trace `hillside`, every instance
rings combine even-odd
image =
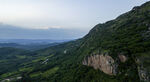
[[[138,82],[142,81],[149,82],[150,68],[150,12],[150,1],[140,6],[135,7],[130,11],[126,13],[121,15],[115,19],[102,24],[97,25],[84,37],[80,39],[74,41],[66,42],[66,43],[50,47],[45,49],[40,50],[33,52],[37,55],[34,55],[35,59],[32,59],[32,61],[24,62],[24,65],[18,68],[20,70],[16,70],[12,75],[8,75],[8,73],[1,75],[4,79],[8,78],[21,77],[18,81],[25,82],[38,82],[36,81],[44,82],[134,82],[132,81]]]
[[[52,46],[54,46],[59,44],[61,43],[45,43],[47,44],[37,43],[26,44],[22,45],[24,44],[10,43],[0,43],[0,48],[9,47],[23,49],[33,51],[38,50]]]
[[[19,65],[26,61],[29,61],[24,59],[27,57],[29,58],[31,56],[26,55],[30,53],[29,51],[15,48],[6,47],[4,48],[0,48],[0,76],[1,76],[0,81],[2,77],[1,75],[12,71],[15,71],[17,67],[18,69],[19,67]]]

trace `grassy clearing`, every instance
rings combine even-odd
[[[46,60],[47,59],[53,56],[53,54],[45,57],[44,56],[36,59],[31,61],[33,62],[33,63]]]
[[[59,68],[60,67],[55,67],[53,68],[48,70],[43,73],[42,76],[43,77],[47,78],[52,74],[56,73]]]
[[[19,70],[20,72],[24,72],[33,70],[33,68],[31,67],[27,67],[29,68],[20,68]]]

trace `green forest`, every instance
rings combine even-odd
[[[9,78],[13,82],[134,82],[149,82],[150,68],[150,12],[150,2],[146,2],[146,3],[140,6],[135,7],[130,11],[119,16],[115,19],[109,21],[105,23],[96,25],[87,35],[82,38],[57,45],[51,46],[50,47],[34,51],[25,50],[23,49],[6,47],[4,48],[0,48],[0,81],[4,81],[4,80]],[[92,54],[101,54],[103,53],[107,53],[113,58],[114,58],[118,65],[118,70],[116,75],[109,75],[105,73],[98,69],[96,70],[92,67],[83,65],[82,62],[84,58],[89,56]],[[127,62],[123,63],[118,60],[118,53],[124,53],[128,58]],[[141,79],[139,76],[139,69],[147,70],[145,76],[142,77],[147,79]]]

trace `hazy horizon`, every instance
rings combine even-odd
[[[0,39],[60,39],[58,40],[67,39],[75,39],[80,38],[87,34],[96,24],[101,23],[114,19],[121,14],[122,14],[130,10],[135,6],[139,6],[149,0],[132,0],[128,1],[112,0],[92,0],[94,1],[88,0],[60,0],[62,1],[54,0],[4,0],[0,0],[0,10],[1,8],[0,15]]]

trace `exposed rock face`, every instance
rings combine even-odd
[[[67,52],[67,50],[64,50],[64,54],[68,53]]]
[[[150,81],[149,77],[148,76],[147,71],[142,67],[138,67],[138,71],[139,75],[141,81],[148,82]]]
[[[150,82],[150,78],[149,74],[150,74],[148,70],[147,69],[143,67],[143,61],[138,58],[136,58],[135,61],[138,66],[137,69],[138,67],[138,73],[139,77],[142,82]]]
[[[119,55],[118,58],[119,56],[120,61],[124,63],[125,62],[127,61],[127,57],[123,55]]]
[[[3,80],[0,82],[13,82],[17,80],[22,79],[22,77],[20,75],[19,77],[9,78]]]
[[[107,55],[102,55],[96,54],[98,55],[93,55],[88,57],[83,60],[82,64],[85,65],[93,67],[95,69],[99,69],[105,73],[111,75],[116,75],[117,72],[116,71],[117,65],[113,62],[115,62],[113,58],[111,56]]]

